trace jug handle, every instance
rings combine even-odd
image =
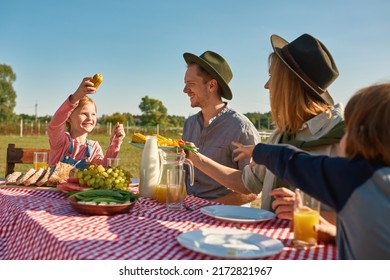
[[[193,186],[194,184],[194,166],[191,160],[190,160],[186,158],[184,162],[185,164],[189,165],[190,169],[189,167],[190,179],[190,185]]]
[[[158,182],[157,184],[159,185],[161,181],[163,169],[164,157],[163,153],[165,152],[161,149],[158,149],[159,153],[159,158],[160,162],[159,169],[159,176],[157,182]]]

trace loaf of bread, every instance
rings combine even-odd
[[[33,168],[29,169],[26,173],[20,172],[14,172],[6,177],[5,184],[11,185],[38,186],[55,186],[62,183],[66,182],[69,178],[73,176],[75,170],[75,166],[65,163],[60,162],[53,167],[49,167],[45,169],[41,168],[37,170]]]
[[[76,168],[72,165],[65,163],[59,162],[55,167],[51,174],[46,183],[46,186],[55,186],[62,183],[66,182],[68,178],[72,176],[75,169]]]

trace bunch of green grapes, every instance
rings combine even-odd
[[[130,173],[124,170],[120,167],[105,167],[101,165],[91,165],[85,169],[79,169],[75,171],[74,177],[78,179],[79,184],[83,186],[87,186],[96,189],[109,189],[128,190],[128,186],[130,183]]]

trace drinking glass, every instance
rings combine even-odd
[[[303,192],[299,189],[295,189],[295,196],[294,213],[293,222],[294,240],[294,244],[296,248],[302,247],[313,246],[317,244],[317,233],[314,229],[315,225],[319,224],[320,210],[320,202],[314,198]]]
[[[48,166],[48,153],[46,152],[34,152],[33,159],[33,168],[37,170],[40,168],[46,169]]]
[[[120,166],[120,163],[121,159],[119,158],[107,158],[107,166],[112,167],[116,167]]]

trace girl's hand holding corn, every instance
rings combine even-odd
[[[94,94],[99,86],[102,82],[104,77],[100,74],[96,74],[92,77],[84,77],[77,90],[71,96],[71,100],[70,98],[71,103],[75,103],[84,97],[85,95],[90,94]]]

